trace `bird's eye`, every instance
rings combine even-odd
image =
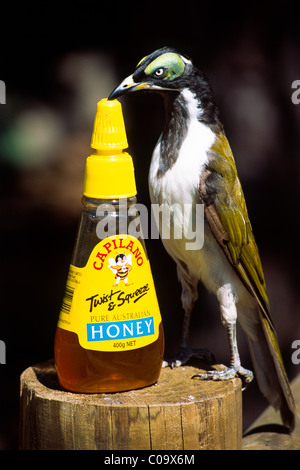
[[[156,69],[154,73],[154,76],[157,77],[162,77],[164,73],[165,69],[163,67],[159,67],[161,68]]]

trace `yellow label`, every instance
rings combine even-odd
[[[148,345],[157,340],[161,318],[150,266],[142,245],[137,239],[129,235],[115,235],[99,242],[94,248],[85,267],[81,268],[70,266],[65,292],[58,323],[58,327],[77,333],[82,348],[100,351],[121,351],[135,349]]]

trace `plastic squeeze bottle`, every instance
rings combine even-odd
[[[140,220],[136,207],[136,189],[132,156],[122,151],[128,147],[121,105],[118,101],[103,99],[98,103],[91,146],[96,151],[87,158],[82,202],[83,207],[55,337],[54,354],[59,383],[69,391],[87,393],[114,392],[140,388],[155,383],[159,377],[164,353],[164,335],[160,312],[150,266],[140,226]]]

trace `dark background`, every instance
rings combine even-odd
[[[214,89],[227,134],[234,153],[256,239],[259,246],[279,340],[290,379],[297,375],[300,367],[291,363],[292,342],[300,337],[299,306],[299,195],[300,107],[291,103],[292,82],[300,78],[300,38],[296,4],[285,2],[261,2],[248,5],[206,2],[120,2],[26,3],[1,6],[1,28],[0,79],[6,82],[6,105],[0,105],[0,158],[1,290],[0,339],[6,343],[6,365],[0,365],[0,449],[18,449],[19,391],[19,376],[25,368],[53,357],[53,341],[80,211],[85,160],[90,152],[89,146],[97,101],[107,96],[120,81],[131,73],[139,60],[157,48],[167,45],[175,47],[192,57],[195,63],[206,72]],[[138,93],[122,99],[129,144],[135,167],[139,202],[149,205],[147,177],[152,151],[163,126],[163,107],[159,97]],[[148,240],[147,247],[165,326],[166,350],[169,355],[176,353],[181,327],[180,286],[177,281],[175,266],[163,250],[160,241]],[[200,297],[191,325],[191,346],[211,348],[219,362],[228,363],[229,358],[226,334],[221,325],[216,300],[200,286]],[[244,393],[244,428],[248,427],[267,405],[254,382]],[[251,367],[244,337],[239,333],[239,345],[244,367]]]

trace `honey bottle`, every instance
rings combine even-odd
[[[55,336],[54,353],[55,363],[59,381],[62,387],[69,391],[83,393],[115,392],[141,388],[155,383],[159,378],[164,352],[164,334],[156,292],[141,230],[139,214],[136,209],[136,187],[132,157],[125,150],[128,146],[121,105],[118,101],[103,99],[98,103],[91,145],[95,151],[86,160],[81,216]]]

